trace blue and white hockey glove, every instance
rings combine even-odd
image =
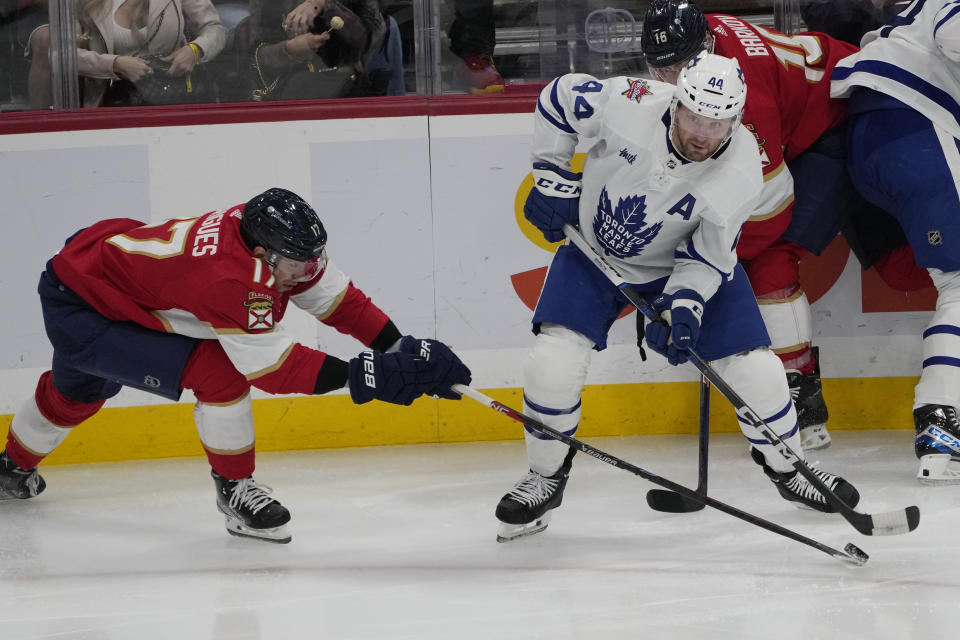
[[[689,359],[689,350],[696,346],[699,336],[704,304],[703,296],[691,289],[682,289],[672,294],[662,294],[656,297],[651,304],[656,311],[660,312],[663,322],[650,322],[646,330],[646,337],[649,348],[666,357],[671,366],[681,364]]]
[[[544,237],[550,242],[558,242],[564,238],[562,227],[567,223],[578,226],[582,173],[572,173],[549,163],[539,162],[533,164],[534,187],[525,202],[523,211],[526,218],[543,233]]]
[[[433,389],[444,382],[444,377],[436,367],[423,358],[403,353],[384,353],[372,351],[366,351],[349,361],[349,369],[348,384],[352,400],[357,404],[362,404],[375,399],[401,405],[410,405],[415,399]]]
[[[470,370],[450,348],[441,341],[429,339],[419,339],[412,336],[404,336],[399,343],[399,352],[421,357],[428,361],[436,370],[437,375],[441,376],[442,382],[425,393],[451,400],[459,400],[462,396],[450,389],[451,385],[456,384],[469,385],[472,379]]]

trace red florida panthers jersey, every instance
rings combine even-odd
[[[747,85],[747,100],[742,124],[756,137],[763,163],[764,189],[750,219],[751,224],[776,219],[768,235],[746,227],[738,251],[742,258],[749,259],[787,228],[793,198],[793,182],[784,164],[807,149],[826,131],[845,119],[846,101],[831,99],[829,93],[831,71],[839,60],[858,51],[856,47],[820,33],[806,33],[788,36],[771,29],[751,24],[737,17],[721,14],[709,14],[707,19],[715,40],[715,53],[739,60]],[[755,235],[759,237],[760,246],[750,246]]]
[[[53,258],[53,269],[64,283],[104,316],[119,321],[131,321],[151,329],[218,341],[236,368],[254,385],[271,393],[311,393],[326,354],[298,344],[278,325],[290,301],[325,322],[369,345],[389,319],[325,256],[322,270],[315,278],[283,293],[276,291],[269,265],[254,256],[239,234],[242,205],[223,212],[215,211],[197,218],[169,220],[153,226],[129,219],[107,219],[81,231]]]

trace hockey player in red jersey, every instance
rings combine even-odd
[[[655,0],[649,5],[644,22],[642,47],[649,67],[657,78],[674,84],[681,68],[703,49],[738,60],[750,89],[742,123],[753,133],[761,153],[765,185],[743,230],[737,249],[757,298],[774,350],[783,362],[797,409],[804,449],[819,449],[829,445],[830,437],[825,425],[829,414],[822,394],[817,349],[811,346],[812,324],[809,303],[799,281],[799,262],[808,250],[819,254],[836,235],[845,217],[841,214],[824,216],[824,207],[841,212],[852,188],[845,173],[842,128],[837,127],[845,118],[845,102],[829,98],[830,72],[838,61],[856,51],[856,47],[822,34],[811,33],[788,36],[729,15],[717,14],[704,15],[695,3],[684,0]],[[832,224],[819,224],[825,218]]]
[[[469,368],[441,341],[404,336],[387,316],[333,264],[326,251],[327,235],[317,214],[303,199],[288,190],[273,188],[227,211],[149,225],[130,219],[106,219],[76,233],[48,263],[38,286],[46,330],[54,349],[53,363],[13,419],[0,460],[0,500],[33,498],[46,488],[36,466],[124,385],[176,400],[186,388],[196,395],[195,423],[212,469],[218,504],[231,534],[289,543],[289,511],[270,495],[270,488],[254,481],[255,451],[250,386],[272,393],[320,394],[347,387],[355,404],[377,399],[406,406],[423,393],[458,400],[449,385],[471,381]],[[295,342],[280,323],[290,302],[370,348],[348,362]]]

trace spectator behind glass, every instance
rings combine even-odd
[[[137,99],[136,83],[146,76],[156,73],[164,73],[174,78],[180,78],[192,73],[198,63],[210,61],[220,53],[226,43],[227,33],[211,0],[79,0],[77,8],[79,24],[77,62],[78,72],[82,79],[82,103],[84,107],[125,105],[144,102]],[[169,69],[154,71],[147,58],[157,58],[169,64]]]
[[[22,54],[29,62],[29,69],[26,76],[27,96],[29,108],[36,109],[48,108],[51,103],[49,37],[47,10],[47,0],[1,0],[0,5],[0,29],[12,29],[18,48],[10,51],[14,56]],[[19,72],[21,68],[12,57],[2,70],[4,75],[8,75],[14,103],[19,102],[22,77]],[[0,38],[6,44],[7,36],[0,31]]]
[[[456,15],[448,30],[451,51],[463,61],[466,78],[472,93],[479,94],[503,92],[504,80],[496,68],[492,56],[496,44],[493,0],[452,0],[450,3]]]
[[[382,44],[386,31],[384,19],[378,0],[306,0],[298,4],[295,0],[251,0],[251,30],[253,78],[254,87],[251,96],[254,100],[332,98],[355,95],[355,87],[364,70],[363,61],[368,53]]]

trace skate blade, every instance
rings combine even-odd
[[[238,537],[255,539],[280,544],[286,544],[291,542],[292,538],[286,525],[282,525],[278,527],[265,529],[256,529],[248,527],[241,522],[228,516],[225,519],[226,530],[230,535]]]
[[[917,476],[918,481],[922,484],[930,486],[940,486],[960,484],[960,459],[955,458],[948,454],[929,454],[921,457],[919,470]]]
[[[501,523],[497,536],[497,542],[501,543],[511,541],[516,539],[533,535],[546,529],[551,519],[551,514],[549,511],[541,517],[529,523],[516,525],[516,524]]]
[[[825,425],[813,425],[805,428],[800,431],[801,439],[801,445],[804,451],[812,451],[824,449],[830,446],[832,441],[829,433]]]

